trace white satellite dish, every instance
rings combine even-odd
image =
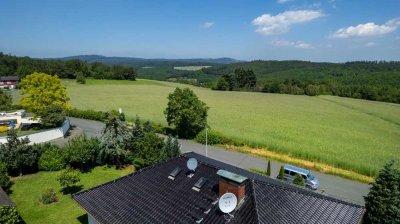
[[[194,171],[195,171],[196,167],[197,169],[198,163],[197,159],[193,158],[190,158],[187,162],[187,166],[189,170]]]
[[[236,208],[237,204],[237,197],[232,193],[225,193],[224,196],[223,194],[219,200],[219,209],[224,213],[229,213],[233,211]]]

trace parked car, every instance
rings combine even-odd
[[[284,170],[284,180],[288,182],[293,182],[294,178],[295,180],[295,175],[298,174],[302,176],[304,178],[306,187],[315,190],[319,187],[319,182],[317,178],[311,174],[312,173],[308,170],[293,166],[289,165],[285,165],[283,166]]]

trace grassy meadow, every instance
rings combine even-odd
[[[355,171],[362,174],[372,176],[390,159],[400,160],[400,105],[394,104],[328,96],[319,96],[315,97],[247,92],[234,92],[214,91],[204,88],[189,86],[210,108],[209,113],[209,125],[215,130],[230,138],[242,141],[253,147],[263,147],[274,151],[303,159],[325,163],[333,166]],[[187,86],[182,84],[145,80],[140,80],[135,82],[127,81],[87,80],[87,85],[79,85],[73,80],[64,80],[73,106],[82,109],[106,110],[122,108],[128,119],[133,119],[137,114],[142,118],[166,125],[165,117],[163,112],[167,104],[167,95],[178,86]]]
[[[175,66],[174,69],[176,70],[191,71],[196,71],[200,70],[204,68],[208,68],[212,66]]]
[[[59,191],[62,189],[56,179],[60,171],[43,171],[38,173],[24,176],[13,179],[14,183],[11,189],[13,194],[9,195],[16,205],[20,214],[26,223],[31,224],[42,224],[46,223],[57,224],[72,224],[87,223],[87,219],[85,211],[73,200],[69,194],[65,195]],[[80,175],[81,181],[79,184],[83,185],[83,189],[87,189],[126,175],[132,172],[132,166],[122,170],[116,170],[115,168],[97,167],[91,171]],[[58,202],[47,205],[40,204],[39,199],[43,192],[50,187],[51,187],[57,192]]]

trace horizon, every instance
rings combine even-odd
[[[209,1],[195,2],[179,1],[166,3],[162,1],[134,2],[113,1],[43,1],[5,1],[0,10],[0,51],[14,56],[28,56],[34,58],[56,58],[83,55],[99,55],[109,57],[130,57],[150,59],[192,59],[231,58],[244,61],[265,60],[287,61],[292,60],[339,63],[354,61],[400,61],[400,14],[397,10],[400,6],[400,2],[392,0],[366,2],[360,1],[329,0],[325,1],[291,0],[255,1],[238,2],[234,1]]]

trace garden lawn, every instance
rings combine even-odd
[[[61,188],[57,180],[57,176],[60,171],[43,171],[38,173],[12,179],[16,183],[11,187],[12,193],[10,196],[16,205],[19,213],[27,224],[43,224],[47,223],[56,224],[64,224],[85,223],[87,221],[84,210],[80,208],[78,204],[71,198],[71,195],[64,195],[60,192]],[[126,175],[132,172],[132,166],[122,170],[117,170],[114,168],[110,168],[103,166],[94,168],[91,172],[83,173],[80,176],[83,189],[87,189]],[[49,187],[53,187],[57,193],[59,201],[55,203],[47,205],[43,205],[38,201],[43,192]]]

